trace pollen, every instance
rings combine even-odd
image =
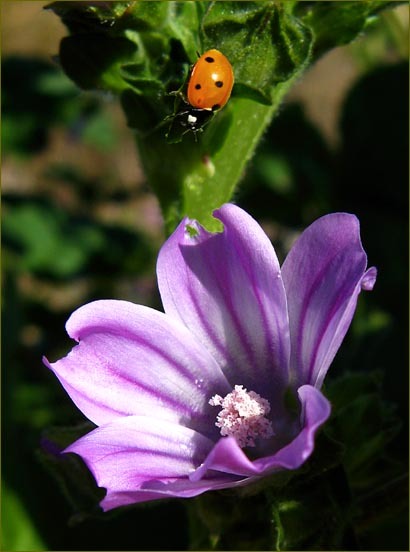
[[[223,398],[219,395],[214,395],[209,401],[210,406],[219,406],[223,407],[217,417],[215,425],[220,428],[222,436],[233,436],[241,448],[255,446],[257,437],[266,439],[270,437],[274,434],[271,423],[266,417],[271,410],[269,402],[254,391],[248,391],[240,385],[235,385],[235,389]]]

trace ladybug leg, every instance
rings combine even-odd
[[[185,104],[186,102],[185,97],[182,91],[183,90],[174,90],[176,91],[171,91],[166,94],[169,96],[176,96],[183,100]]]
[[[188,127],[182,134],[181,136],[183,136],[191,132],[194,136],[195,143],[196,142],[198,142],[198,136],[197,138],[198,133],[202,133],[203,131],[203,127],[197,128]],[[186,125],[181,125],[184,126],[188,126]]]
[[[171,113],[164,118],[164,121],[174,119],[183,115],[187,115],[189,112],[189,110],[185,110],[183,111],[179,111],[175,113]],[[182,125],[182,122],[181,123]]]
[[[183,103],[187,108],[191,106],[190,105],[185,96],[185,95],[181,89],[174,91],[172,91],[167,93],[168,96],[172,96],[175,98],[174,107],[175,111],[177,111],[178,103],[178,101]]]
[[[190,104],[188,103],[184,94],[181,89],[180,90],[172,91],[167,94],[170,96],[174,96],[175,99],[174,104],[174,108],[173,113],[167,116],[167,118],[170,118],[178,116],[181,114],[185,114],[190,108]],[[182,112],[181,110],[182,107]]]

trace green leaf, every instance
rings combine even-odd
[[[295,20],[287,10],[270,3],[233,3],[230,10],[225,3],[214,3],[202,20],[204,47],[219,47],[233,63],[235,74],[235,87],[236,93],[225,109],[217,113],[197,142],[189,135],[185,136],[181,144],[161,144],[162,129],[145,139],[141,137],[137,138],[142,159],[151,184],[160,198],[170,229],[184,215],[197,219],[209,229],[217,231],[221,227],[211,216],[214,210],[231,199],[246,164],[252,155],[262,132],[270,120],[291,83],[288,79],[294,78],[307,62],[311,37],[309,29]]]
[[[3,219],[3,230],[6,243],[20,251],[19,264],[21,269],[51,273],[64,278],[79,271],[86,264],[89,254],[102,247],[102,236],[95,228],[85,226],[76,228],[72,227],[67,231],[67,216],[61,211],[48,209],[44,206],[33,204],[29,204],[8,208],[5,213]]]
[[[363,395],[350,402],[335,413],[333,420],[336,435],[346,446],[344,462],[349,472],[354,472],[360,469],[368,468],[369,463],[373,461],[383,452],[385,445],[391,441],[397,434],[400,428],[398,421],[392,413],[383,403],[378,393]]]
[[[119,1],[111,2],[79,2],[75,1],[57,1],[46,5],[44,9],[50,10],[57,14],[72,33],[77,33],[94,32],[97,30],[109,30],[124,17],[126,19],[133,2],[123,2]]]
[[[327,431],[331,436],[344,444],[345,448],[343,462],[353,489],[362,492],[367,492],[379,485],[384,485],[388,479],[397,475],[397,466],[389,466],[393,458],[388,458],[386,446],[396,437],[401,428],[401,424],[392,406],[382,399],[382,378],[379,372],[348,374],[331,384],[325,392],[331,401],[333,410],[331,419],[327,426]],[[391,475],[390,467],[395,467]]]
[[[151,105],[151,102],[144,97],[144,95],[136,92],[131,89],[127,89],[122,93],[120,98],[122,107],[125,113],[128,126],[142,133],[149,133],[152,128],[156,125],[157,115]]]
[[[42,540],[18,496],[3,480],[2,485],[1,515],[2,519],[1,550],[18,551],[28,551],[45,550],[45,546]]]
[[[315,57],[321,55],[332,48],[348,43],[355,39],[364,28],[373,21],[374,16],[380,11],[384,9],[397,6],[399,2],[392,2],[381,0],[364,0],[354,1],[306,2],[301,2],[298,6],[298,12],[305,13],[302,18],[305,23],[311,27],[315,34],[314,53]]]
[[[163,27],[166,24],[169,13],[171,3],[158,1],[160,2],[140,2],[137,7],[135,2],[127,2],[128,6],[124,12],[118,14],[116,23],[117,29],[132,29],[138,32],[157,31]],[[116,4],[116,2],[108,2],[108,4]]]
[[[119,270],[124,270],[132,250],[132,258],[129,262],[133,271],[142,266],[146,266],[152,254],[152,250],[139,235],[132,231],[102,224],[89,219],[71,216],[63,210],[52,205],[33,200],[10,202],[4,207],[2,225],[5,250],[14,266],[23,271],[27,270],[60,279],[74,276],[83,271],[103,273],[107,271],[113,276]],[[81,179],[76,181],[76,175],[63,174],[61,170],[59,176],[78,186],[86,184]],[[88,195],[91,191],[85,190]]]
[[[288,5],[269,2],[216,2],[203,18],[204,48],[218,47],[233,63],[235,74],[235,89],[238,96],[238,87],[243,95],[247,88],[255,93],[254,100],[258,98],[269,104],[273,102],[274,86],[278,83],[287,80],[307,62],[310,53],[311,37],[310,30],[301,22],[292,16]]]
[[[129,126],[137,130],[137,144],[148,181],[158,196],[168,227],[171,231],[184,215],[194,218],[211,230],[218,230],[221,226],[212,218],[212,212],[225,202],[230,201],[262,135],[274,116],[285,94],[315,57],[333,47],[352,41],[385,5],[378,1],[364,0],[360,2],[234,2],[118,2],[87,5],[65,2],[52,3],[52,7],[69,27],[72,36],[62,41],[62,66],[81,87],[108,89],[120,96]],[[178,114],[178,102],[171,93],[184,92],[189,68],[196,61],[196,53],[210,48],[217,48],[227,56],[233,66],[235,81],[232,97],[227,106],[210,119],[197,141],[180,124],[182,116]]]
[[[331,402],[333,411],[338,412],[361,397],[366,394],[378,392],[381,390],[382,380],[382,372],[375,370],[370,373],[346,373],[341,377],[331,382],[325,389],[325,393]]]
[[[273,527],[272,536],[272,549],[281,550],[330,550],[357,549],[351,545],[356,543],[351,531],[350,497],[348,487],[348,483],[342,467],[338,466],[325,474],[310,481],[304,481],[298,488],[294,486],[286,490],[283,494],[273,498],[271,507]]]
[[[119,68],[125,59],[132,59],[135,49],[135,44],[123,37],[109,37],[103,34],[94,33],[83,35],[78,35],[62,38],[59,55],[61,65],[68,76],[79,86],[84,89],[106,89],[118,93],[127,87],[126,82],[120,77]]]
[[[112,150],[118,142],[118,136],[112,120],[104,113],[99,112],[88,119],[82,133],[82,136],[84,143],[93,145],[95,147],[104,152]]]
[[[4,153],[24,155],[30,153],[36,153],[47,145],[49,128],[60,123],[69,124],[84,111],[85,104],[83,100],[73,102],[74,98],[78,98],[78,92],[74,84],[62,73],[55,67],[44,61],[34,58],[11,56],[2,60],[2,147]]]

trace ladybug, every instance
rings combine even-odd
[[[184,107],[175,114],[174,118],[178,120],[181,125],[187,129],[183,134],[192,130],[196,139],[196,133],[202,130],[205,124],[212,118],[216,111],[224,107],[229,100],[234,82],[234,76],[232,67],[229,61],[221,52],[216,49],[211,49],[202,54],[193,67],[188,81],[187,90],[187,97],[183,99]]]
[[[215,111],[223,107],[229,100],[234,82],[234,76],[232,67],[229,61],[222,53],[215,49],[211,49],[203,54],[197,61],[192,69],[188,84],[187,97],[189,104],[196,109],[203,109]]]

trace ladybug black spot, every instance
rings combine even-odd
[[[200,90],[201,89],[201,85],[200,84],[196,84],[195,87],[196,90]]]
[[[208,55],[205,59],[205,61],[209,63],[212,63],[216,60],[213,57],[209,56]]]
[[[223,82],[221,81],[216,81],[215,84],[216,87],[221,88],[223,87]]]

